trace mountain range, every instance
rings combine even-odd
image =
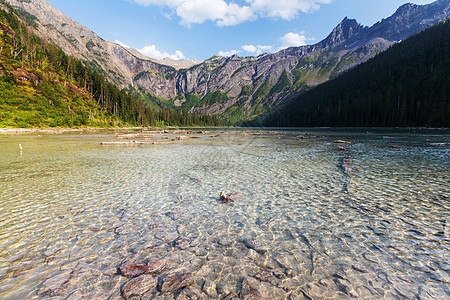
[[[101,73],[111,82],[123,88],[131,87],[158,98],[167,106],[204,114],[221,115],[236,123],[249,120],[265,112],[278,104],[291,101],[304,92],[373,57],[398,42],[430,26],[448,18],[450,11],[450,0],[439,0],[427,5],[404,4],[391,16],[369,27],[363,26],[355,20],[344,18],[323,41],[313,45],[289,48],[275,53],[263,54],[257,57],[240,57],[236,55],[229,57],[214,56],[204,62],[192,61],[160,61],[146,57],[134,50],[103,39],[87,28],[79,24],[54,8],[46,0],[5,0],[17,8],[16,9],[41,36],[56,43],[67,53],[83,61],[84,64]]]
[[[246,125],[274,127],[421,127],[449,128],[450,122],[450,18],[445,22],[441,22],[394,45],[384,52],[346,72],[324,83],[305,92],[292,101],[279,105],[275,109],[268,111]]]

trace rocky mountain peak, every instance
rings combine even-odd
[[[406,3],[398,8],[396,12],[395,11],[394,16],[397,15],[399,15],[407,13],[415,9],[415,8],[419,6],[412,3]]]
[[[415,33],[419,32],[432,25],[440,21],[445,21],[448,17],[450,13],[450,0],[439,0],[426,5],[418,5],[410,3],[405,4],[398,8],[396,12],[391,16],[377,23],[370,28],[369,37],[381,37],[391,41],[399,41]]]
[[[358,23],[355,19],[349,19],[345,17],[342,22],[335,27],[327,38],[321,42],[323,48],[327,47],[332,48],[364,32],[367,28]]]

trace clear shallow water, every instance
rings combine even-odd
[[[52,296],[56,299],[121,299],[121,287],[130,279],[117,274],[117,267],[127,261],[146,262],[154,257],[168,261],[167,269],[156,276],[159,280],[172,273],[192,273],[194,281],[190,289],[203,298],[245,297],[286,299],[321,298],[394,298],[450,299],[450,223],[450,172],[449,147],[431,145],[427,139],[437,142],[449,142],[449,132],[433,131],[418,133],[406,131],[342,131],[325,130],[315,131],[304,130],[273,133],[267,132],[219,131],[169,145],[117,146],[100,146],[101,141],[116,141],[115,135],[83,135],[0,137],[0,299],[38,299]],[[219,200],[220,191],[242,194],[233,204],[222,204]],[[336,139],[353,141],[353,145],[343,145],[350,151],[340,152]],[[178,290],[158,297],[170,299],[180,294]],[[304,133],[326,137],[301,139]],[[351,172],[342,165],[344,160],[351,163]],[[174,242],[179,238],[184,238],[182,246]],[[395,150],[392,145],[404,147]]]

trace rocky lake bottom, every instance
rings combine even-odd
[[[264,130],[189,129],[164,131],[75,132],[58,135],[0,135],[0,299],[332,299],[450,299],[450,293],[450,209],[450,132],[443,130],[346,130],[330,129]],[[223,204],[220,198],[222,190],[234,200]]]

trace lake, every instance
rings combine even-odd
[[[450,147],[442,144],[450,142],[450,132],[445,130],[317,129],[280,130],[216,129],[207,132],[192,128],[191,132],[120,132],[100,131],[87,134],[0,136],[0,299],[81,299],[120,299],[124,297],[148,299],[296,299],[353,298],[380,299],[450,299]],[[145,144],[100,145],[101,142],[128,142],[132,140],[141,141]],[[234,197],[234,202],[222,203],[219,196],[222,191]],[[151,265],[159,263],[159,270],[151,271]],[[177,140],[180,135],[194,138]],[[339,144],[338,139],[352,144]]]

